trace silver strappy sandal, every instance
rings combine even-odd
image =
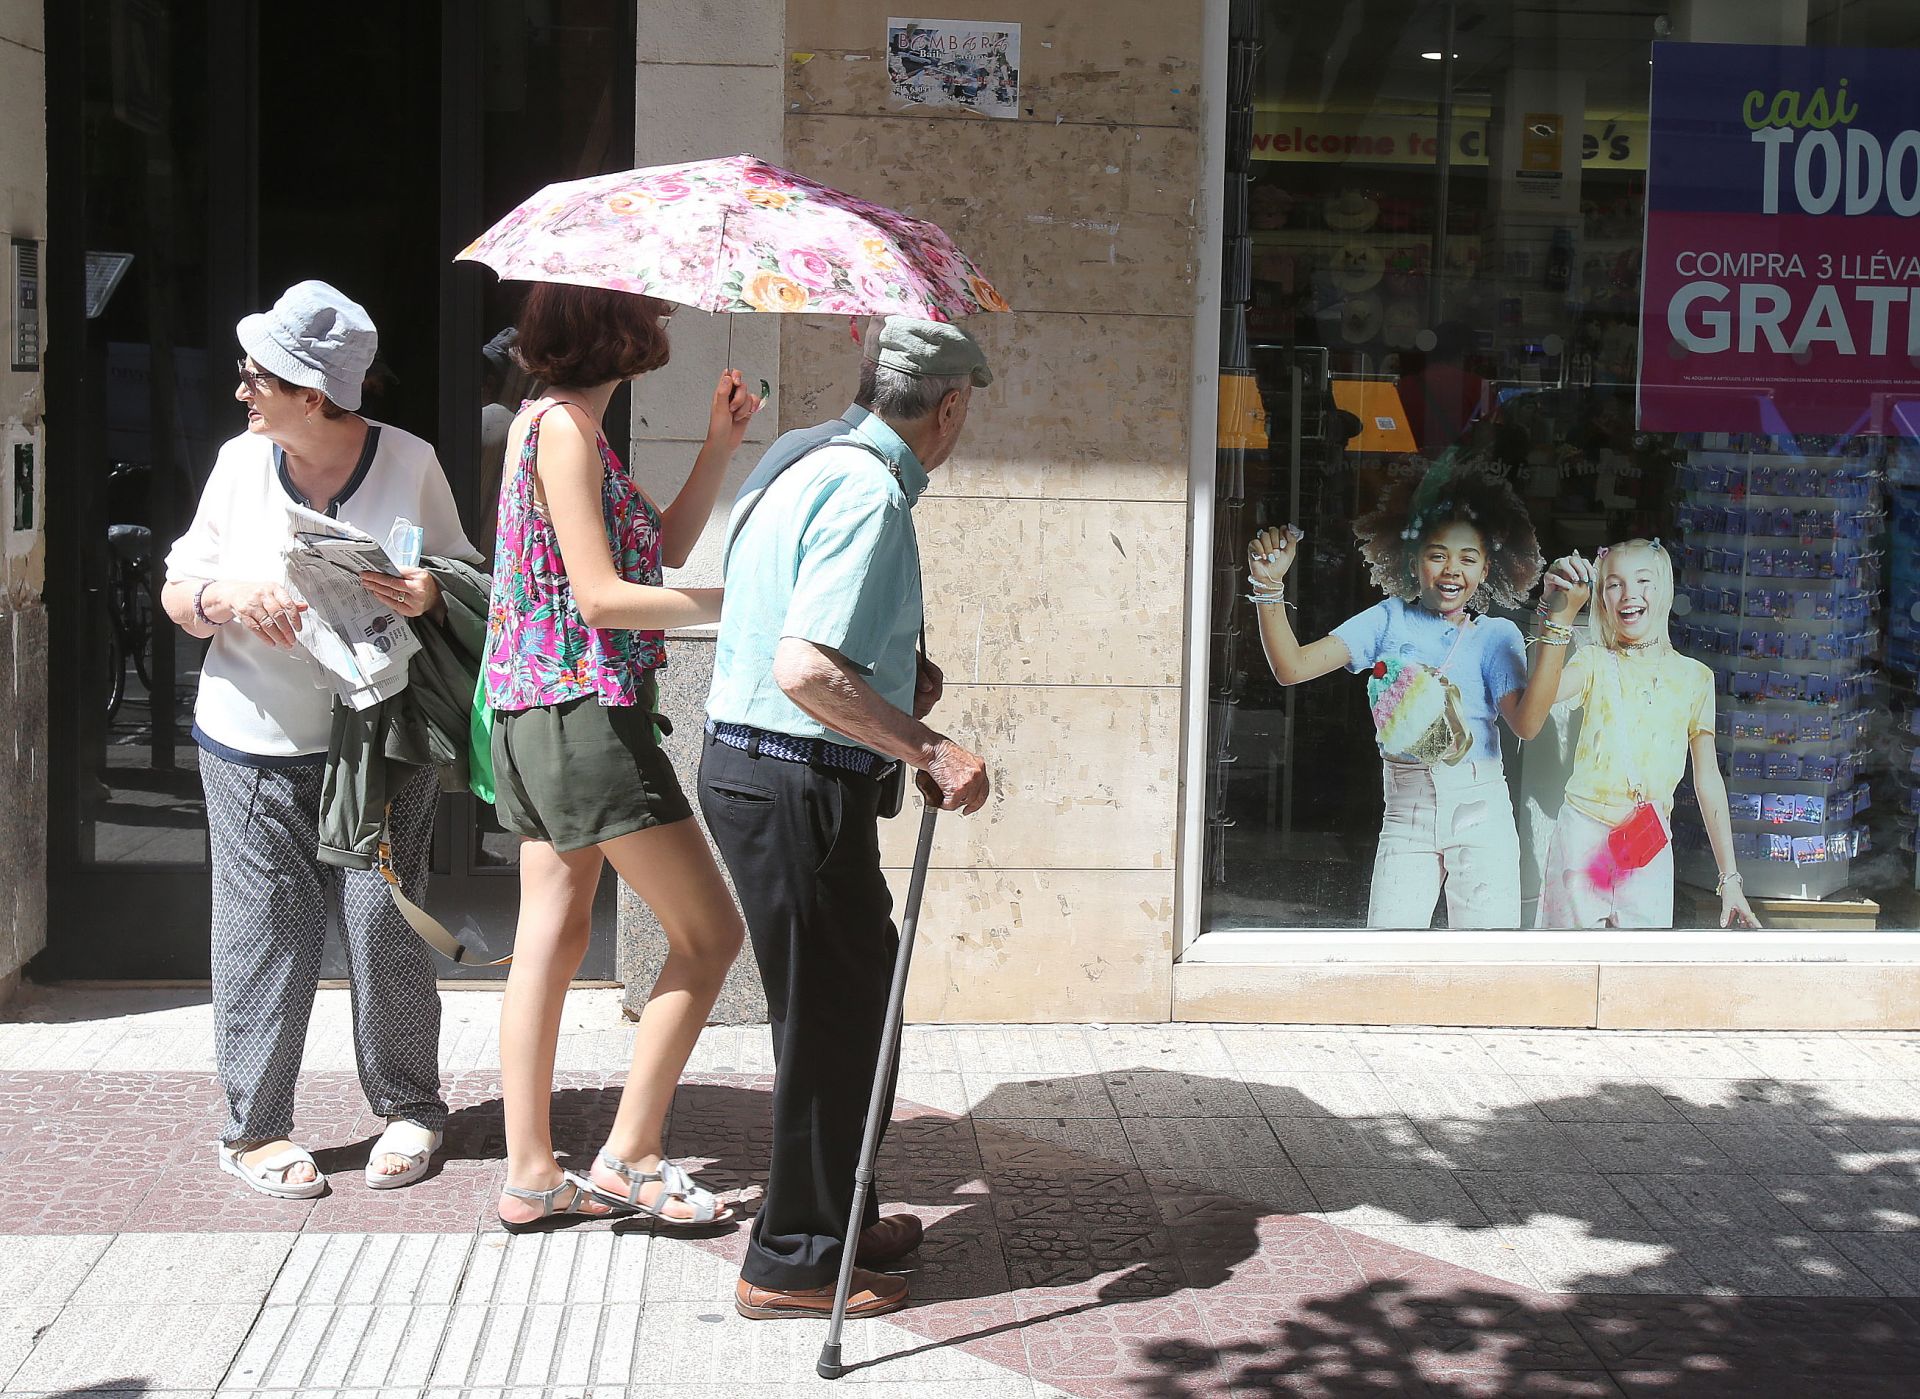
[[[507,1196],[539,1204],[541,1213],[530,1221],[512,1221],[500,1217],[501,1226],[508,1232],[516,1234],[551,1230],[584,1220],[616,1218],[634,1211],[617,1199],[609,1199],[584,1179],[570,1171],[563,1171],[561,1183],[547,1190],[540,1191],[505,1185],[502,1190]],[[582,1210],[582,1200],[593,1200],[612,1207],[605,1211]],[[558,1203],[561,1192],[572,1190],[565,1205]]]
[[[680,1227],[708,1226],[729,1221],[734,1217],[731,1207],[721,1205],[714,1193],[696,1184],[685,1170],[670,1159],[662,1158],[658,1172],[641,1172],[603,1150],[598,1154],[598,1162],[626,1183],[629,1189],[624,1197],[601,1189],[589,1183],[589,1189],[597,1199],[622,1209],[647,1215],[661,1224]],[[663,1187],[652,1203],[641,1200],[642,1186],[655,1182]],[[692,1209],[691,1216],[667,1213],[667,1206],[676,1200]]]

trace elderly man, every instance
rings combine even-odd
[[[955,326],[895,317],[885,320],[863,365],[856,404],[837,420],[781,436],[746,483],[730,520],[727,580],[700,776],[702,808],[739,893],[768,1001],[776,1066],[770,1175],[736,1291],[736,1310],[750,1318],[823,1316],[830,1311],[898,939],[880,863],[877,824],[884,793],[903,763],[931,802],[970,814],[985,802],[989,784],[981,759],[921,722],[942,694],[941,671],[919,651],[924,611],[912,507],[961,435],[973,390],[992,381],[980,346]],[[879,1272],[917,1247],[922,1227],[910,1213],[880,1218],[874,1194],[859,1240],[848,1315],[873,1317],[907,1305],[906,1279]]]

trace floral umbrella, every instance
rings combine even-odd
[[[941,229],[745,155],[647,168],[550,185],[519,206],[457,256],[486,264],[504,279],[562,282],[644,294],[711,312],[796,312],[851,315],[901,314],[946,322],[982,311],[1008,311],[1009,305]]]

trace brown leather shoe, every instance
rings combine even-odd
[[[833,1284],[810,1289],[784,1291],[757,1286],[742,1278],[737,1281],[735,1307],[740,1316],[750,1319],[821,1318],[831,1314],[835,1288]],[[905,1278],[877,1273],[856,1267],[852,1275],[846,1315],[850,1317],[874,1317],[901,1310],[909,1303],[909,1289]]]
[[[861,1230],[855,1260],[858,1266],[880,1268],[896,1262],[916,1249],[922,1241],[924,1231],[921,1220],[916,1215],[901,1213],[883,1217],[873,1225]]]

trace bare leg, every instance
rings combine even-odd
[[[507,1184],[524,1189],[547,1190],[559,1184],[562,1176],[553,1154],[550,1114],[557,1041],[565,994],[584,957],[590,937],[592,904],[603,862],[599,847],[560,854],[549,843],[526,840],[520,850],[521,899],[514,952],[502,1005],[499,1039],[508,1159]],[[503,1194],[498,1207],[501,1218],[521,1223],[536,1216],[538,1207]],[[582,1200],[582,1212],[606,1212]]]
[[[622,878],[657,915],[668,942],[668,953],[638,1024],[628,1078],[606,1146],[608,1153],[641,1171],[656,1172],[663,1152],[663,1123],[676,1086],[743,941],[744,926],[697,823],[685,820],[627,835],[600,847]],[[629,1188],[618,1176],[597,1164],[592,1174],[593,1184],[623,1197]],[[656,1183],[643,1188],[641,1198],[652,1203],[660,1188]],[[669,1206],[670,1214],[691,1217],[690,1207]]]

